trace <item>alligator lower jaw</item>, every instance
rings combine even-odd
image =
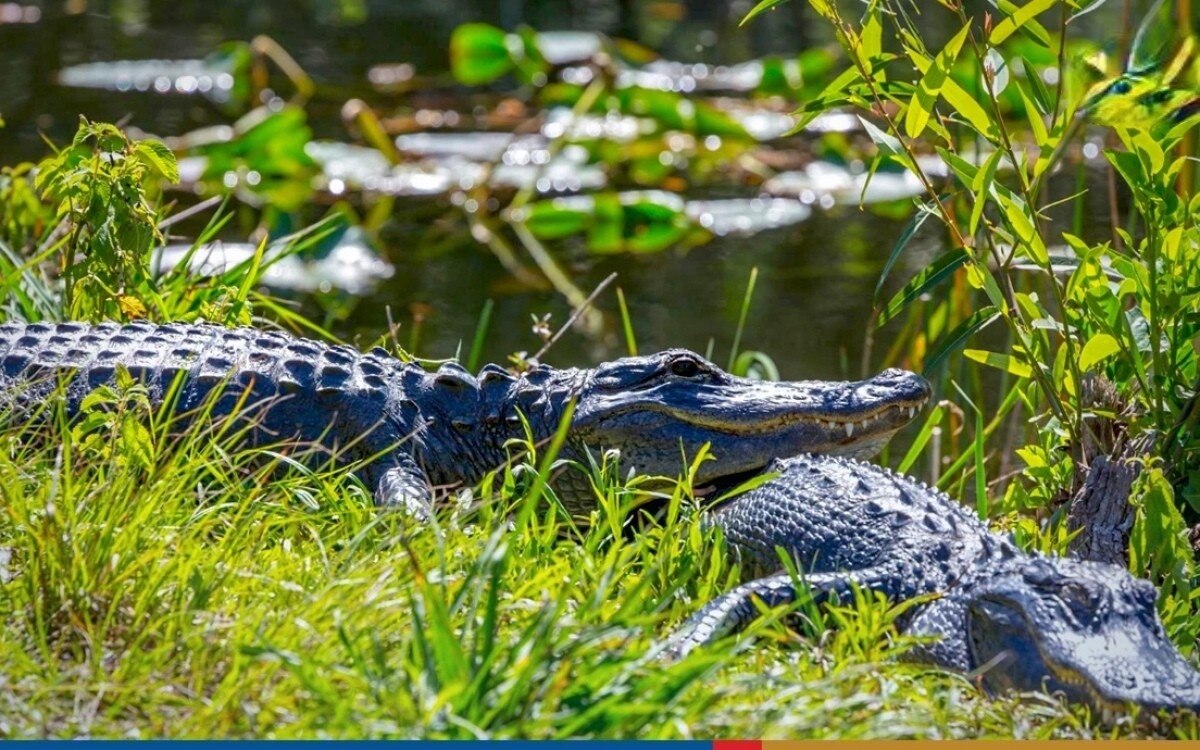
[[[758,467],[717,477],[701,485],[696,485],[693,489],[693,496],[711,503],[712,508],[718,507],[730,499],[729,494],[742,485],[760,475],[766,470],[767,464]]]

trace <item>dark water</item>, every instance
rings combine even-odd
[[[509,27],[524,21],[540,29],[587,28],[636,38],[670,58],[706,62],[735,62],[768,53],[793,52],[810,43],[818,26],[799,2],[788,3],[767,21],[736,28],[751,2],[651,2],[606,0],[467,2],[460,0],[262,2],[254,0],[70,2],[41,4],[43,20],[35,25],[0,26],[0,109],[10,126],[0,132],[0,165],[44,155],[41,133],[60,143],[70,139],[80,112],[94,119],[122,120],[154,134],[174,135],[228,118],[210,106],[187,99],[63,90],[47,84],[52,70],[84,61],[203,57],[222,41],[268,34],[280,42],[321,85],[323,95],[307,108],[317,137],[347,138],[337,111],[346,97],[371,95],[365,84],[367,67],[380,62],[412,62],[422,73],[446,70],[449,33],[461,21],[482,20]],[[585,292],[613,271],[626,296],[642,351],[676,345],[712,351],[719,364],[726,361],[751,268],[760,273],[741,346],[768,352],[785,378],[858,376],[875,284],[885,259],[906,223],[852,207],[819,212],[803,224],[746,238],[720,239],[691,251],[597,258],[570,244],[554,248]],[[400,342],[411,340],[414,309],[420,314],[418,354],[443,358],[468,349],[479,314],[488,298],[496,304],[483,357],[500,361],[513,351],[536,351],[542,342],[531,331],[531,318],[550,314],[553,328],[567,318],[568,305],[552,293],[519,289],[490,253],[471,239],[464,220],[446,200],[399,203],[393,223],[384,231],[384,250],[398,272],[369,298],[357,301],[347,318],[332,325],[341,334],[369,339],[386,330],[387,308],[401,325]],[[608,318],[608,331],[596,337],[566,335],[545,359],[557,364],[586,364],[624,353],[612,290],[597,301]],[[891,276],[889,291],[940,251],[940,236],[930,221]],[[387,101],[393,108],[420,105],[420,96]],[[1057,193],[1066,195],[1074,187],[1068,179]],[[1102,232],[1107,220],[1088,222]]]

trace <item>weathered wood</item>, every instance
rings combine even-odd
[[[1094,458],[1083,487],[1069,503],[1067,511],[1068,530],[1079,532],[1071,541],[1069,550],[1072,555],[1087,560],[1124,565],[1128,564],[1128,537],[1134,523],[1135,511],[1129,502],[1130,488],[1140,472],[1140,463],[1126,458],[1111,459],[1102,455]]]

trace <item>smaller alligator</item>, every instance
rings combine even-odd
[[[719,507],[710,517],[741,557],[750,576],[761,576],[708,603],[665,643],[666,653],[675,657],[744,627],[760,614],[755,599],[773,607],[802,599],[850,601],[854,588],[882,593],[895,603],[928,593],[942,596],[909,610],[898,624],[907,635],[935,637],[909,653],[910,659],[977,676],[986,691],[1043,690],[1091,704],[1105,715],[1133,703],[1148,711],[1183,708],[1200,712],[1200,675],[1169,641],[1155,607],[1157,592],[1150,582],[1135,578],[1120,566],[1023,552],[1006,538],[992,532],[959,502],[917,481],[864,462],[814,454],[775,462],[768,470],[780,475]],[[803,584],[799,589],[780,564],[779,548],[786,550],[803,572]]]
[[[539,365],[517,376],[491,364],[474,376],[457,364],[445,364],[433,372],[400,361],[380,349],[364,354],[348,346],[331,346],[274,332],[206,325],[30,324],[0,324],[0,412],[14,410],[17,418],[36,410],[57,391],[64,395],[68,414],[77,414],[87,393],[113,380],[119,366],[145,384],[155,405],[170,397],[184,429],[194,414],[249,419],[248,439],[253,444],[302,444],[323,461],[331,456],[355,466],[380,505],[402,507],[423,518],[429,511],[435,488],[474,484],[509,459],[509,441],[528,437],[537,443],[549,440],[574,404],[562,457],[581,462],[612,448],[621,451],[623,465],[645,474],[676,477],[707,443],[716,459],[704,462],[695,481],[700,490],[725,491],[778,457],[810,451],[865,456],[873,453],[929,399],[929,385],[915,374],[893,369],[861,382],[760,382],[729,375],[698,355],[681,349],[609,362],[593,369],[557,369]],[[558,498],[571,513],[587,515],[596,502],[590,479],[579,471],[564,471],[553,480]]]

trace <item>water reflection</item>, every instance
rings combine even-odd
[[[317,138],[342,141],[347,135],[338,110],[347,97],[379,95],[376,87],[403,93],[405,106],[415,112],[463,112],[464,117],[481,117],[473,93],[451,87],[424,92],[407,89],[415,76],[441,76],[447,67],[447,42],[454,27],[468,18],[511,28],[519,22],[546,29],[578,27],[631,37],[688,66],[652,65],[645,74],[664,80],[690,79],[698,88],[715,79],[725,88],[762,73],[746,60],[818,45],[801,1],[788,2],[765,23],[736,26],[752,2],[654,2],[587,0],[553,3],[354,0],[336,3],[128,0],[118,2],[20,4],[41,9],[38,23],[0,23],[0,107],[10,126],[0,132],[0,164],[43,155],[42,133],[59,143],[69,140],[81,111],[93,119],[124,120],[146,132],[175,136],[204,125],[230,122],[212,101],[181,96],[146,98],[139,89],[220,90],[219,72],[192,65],[147,77],[134,68],[113,91],[52,89],[52,71],[102,60],[162,58],[203,60],[222,41],[269,33],[329,91],[306,108]],[[786,378],[857,376],[875,283],[885,257],[907,222],[857,209],[862,174],[842,171],[840,193],[823,204],[817,187],[828,183],[830,165],[803,168],[768,189],[825,208],[803,221],[745,237],[719,236],[704,247],[649,255],[600,257],[588,253],[579,238],[558,243],[554,249],[584,291],[616,271],[643,350],[679,345],[708,351],[724,364],[751,268],[761,271],[742,346],[768,351]],[[398,169],[374,153],[333,142],[312,145],[316,162],[345,165],[345,173],[325,174],[323,189],[336,199],[356,185],[385,194],[423,187],[430,197],[396,203],[394,218],[382,232],[383,252],[396,271],[365,298],[337,306],[349,316],[334,326],[339,333],[369,341],[387,329],[388,311],[401,326],[400,340],[429,357],[451,357],[469,341],[486,299],[496,302],[484,355],[492,360],[541,347],[531,322],[549,312],[557,323],[567,318],[567,304],[550,291],[522,287],[471,235],[465,219],[444,193],[451,185],[443,167],[433,176]],[[607,293],[598,303],[609,314],[610,330],[595,340],[567,335],[547,357],[558,364],[591,362],[623,354],[625,345],[615,323],[615,300]],[[511,137],[471,134],[467,145],[493,156],[501,148],[501,166],[525,174],[547,152],[536,134],[514,150]],[[941,242],[931,221],[892,275],[893,285],[936,255]],[[761,138],[775,138],[791,125],[784,112],[746,112],[741,122]],[[640,126],[633,120],[584,120],[572,123],[551,117],[544,127],[598,129],[608,139]],[[428,156],[441,136],[426,134],[400,138],[400,150]],[[696,213],[697,220],[740,222],[715,201]],[[888,198],[912,195],[914,188],[902,174],[878,178],[892,181]],[[568,160],[558,178],[582,185],[588,169]],[[835,116],[813,124],[833,133],[855,123]],[[694,204],[744,195],[689,195]],[[1103,195],[1094,191],[1094,215],[1103,215]],[[460,180],[470,176],[466,164],[448,170]],[[1058,196],[1075,191],[1075,180],[1068,176]],[[300,301],[318,318],[322,311],[310,299]],[[97,70],[79,66],[76,77]]]

